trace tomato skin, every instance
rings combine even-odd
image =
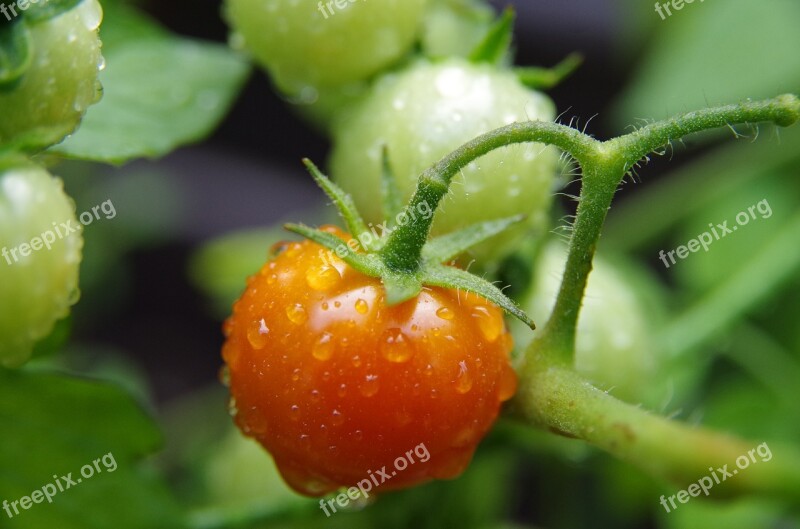
[[[268,70],[280,89],[287,94],[307,98],[309,92],[320,92],[329,87],[344,85],[364,80],[399,60],[411,49],[418,32],[427,0],[348,0],[341,9],[342,2],[303,0],[226,0],[225,13],[234,31],[233,43],[239,42],[253,54],[256,60]]]
[[[29,358],[35,343],[50,333],[56,321],[68,315],[70,306],[77,301],[79,272],[83,242],[81,224],[77,222],[74,203],[64,192],[61,180],[54,178],[42,168],[29,162],[0,168],[0,366],[17,367]],[[50,248],[43,246],[36,250],[31,250],[32,241],[48,232],[52,235]],[[60,238],[53,234],[55,228],[61,229],[62,222],[74,229],[70,234],[64,229]],[[20,247],[27,243],[27,255],[22,255]]]
[[[392,214],[381,210],[380,194],[383,145],[388,148],[390,165],[405,200],[414,192],[420,174],[443,157],[479,135],[508,124],[533,120],[551,121],[555,116],[555,106],[545,95],[528,89],[520,83],[512,72],[500,70],[490,65],[475,65],[461,59],[450,59],[439,63],[420,61],[402,71],[384,76],[374,86],[371,94],[351,112],[344,114],[336,124],[330,169],[333,179],[352,196],[359,210],[368,221],[379,222]],[[526,143],[498,149],[470,163],[453,178],[449,191],[436,215],[432,230],[434,235],[449,233],[473,224],[518,215],[526,215],[529,220],[469,250],[479,266],[498,261],[513,250],[530,230],[542,232],[546,229],[557,167],[557,150],[540,144]]]
[[[30,28],[33,56],[31,65],[17,86],[0,92],[0,109],[4,118],[0,121],[0,143],[31,151],[35,151],[57,143],[77,128],[88,107],[99,100],[101,93],[98,76],[102,59],[98,29],[102,16],[102,9],[97,0],[84,0],[74,8],[51,19],[33,24]]]
[[[512,344],[501,310],[478,296],[439,288],[427,288],[415,299],[387,308],[380,280],[357,272],[315,243],[293,243],[251,279],[224,327],[227,338],[222,353],[227,366],[236,422],[244,433],[257,439],[273,456],[287,484],[304,495],[321,495],[367,478],[369,471],[394,470],[394,461],[422,443],[430,456],[425,463],[418,458],[378,488],[382,491],[406,487],[434,479],[454,478],[466,468],[478,443],[496,419],[502,402],[511,398],[516,388],[516,375],[508,360]],[[325,228],[346,241],[349,236],[334,228]]]

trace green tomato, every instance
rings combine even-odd
[[[482,0],[431,0],[425,17],[421,41],[425,54],[429,57],[443,58],[457,56],[467,58],[483,39],[494,21],[495,14],[491,6]]]
[[[99,99],[102,93],[97,77],[103,62],[98,30],[102,17],[102,10],[97,0],[84,0],[74,8],[53,18],[30,24],[32,63],[17,85],[0,91],[0,143],[16,148],[38,150],[57,143],[76,129],[88,107]]]
[[[587,286],[577,328],[575,363],[576,370],[599,387],[626,401],[655,407],[661,405],[668,394],[667,386],[675,382],[663,372],[667,363],[657,343],[651,340],[660,317],[658,299],[641,294],[643,289],[633,290],[632,285],[653,289],[651,285],[626,268],[619,268],[596,256]],[[544,325],[555,303],[567,254],[566,246],[558,242],[551,242],[544,247],[535,265],[534,276],[530,290],[520,303],[522,307],[540,326]],[[531,342],[531,331],[512,322],[516,347],[523,349]]]
[[[0,163],[0,364],[9,367],[18,366],[28,359],[36,342],[48,335],[57,321],[69,314],[69,307],[77,301],[79,267],[83,242],[80,223],[76,219],[74,203],[64,192],[61,180],[53,177],[44,169],[29,162],[5,161]]]
[[[345,115],[336,125],[330,169],[335,180],[353,196],[358,207],[368,221],[379,222],[385,217],[379,200],[382,169],[382,146],[387,145],[392,170],[405,199],[411,196],[421,172],[464,143],[483,133],[511,123],[532,120],[553,120],[555,112],[553,103],[544,95],[524,87],[512,73],[487,65],[473,65],[459,58],[439,63],[418,62],[400,73],[387,75],[376,83],[370,96],[352,112]],[[453,180],[450,191],[437,212],[433,227],[434,234],[451,232],[477,222],[524,214],[528,220],[503,234],[475,247],[470,253],[482,266],[497,260],[514,248],[529,229],[545,230],[559,154],[554,148],[529,143],[498,149],[468,165]]]
[[[403,57],[411,48],[415,40],[427,0],[226,0],[227,17],[235,32],[232,38],[234,45],[242,45],[252,53],[257,61],[267,68],[282,91],[309,101],[314,100],[319,92],[328,87],[353,83],[368,78]]]

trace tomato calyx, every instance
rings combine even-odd
[[[447,264],[468,248],[502,232],[525,218],[521,215],[476,224],[455,232],[428,240],[434,212],[449,188],[449,179],[421,177],[416,192],[407,205],[401,208],[396,184],[387,163],[388,155],[384,149],[384,171],[382,192],[385,210],[397,214],[379,226],[381,233],[368,229],[350,196],[328,178],[309,160],[305,159],[304,163],[317,183],[331,199],[344,219],[348,229],[354,238],[346,243],[331,233],[300,224],[286,224],[285,228],[317,243],[332,252],[360,273],[381,279],[386,292],[387,305],[395,305],[416,297],[424,286],[431,286],[464,290],[481,296],[522,321],[533,330],[536,326],[521,308],[492,283],[466,271]]]

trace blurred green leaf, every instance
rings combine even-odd
[[[2,525],[11,528],[107,529],[111,527],[118,529],[178,529],[183,527],[180,513],[158,478],[138,465],[137,460],[158,448],[161,441],[160,434],[153,423],[124,392],[108,384],[40,372],[0,370],[0,424],[4,433],[0,442],[0,498],[13,502],[55,481],[54,476],[71,476],[75,484],[53,496],[51,503],[34,504]],[[93,475],[82,475],[82,469],[105,456],[105,460],[93,468]]]
[[[166,154],[178,146],[200,140],[208,134],[225,115],[249,71],[249,67],[244,60],[222,46],[187,40],[166,38],[134,41],[106,52],[107,69],[99,75],[104,87],[104,96],[101,102],[91,107],[78,131],[52,150],[68,157],[113,163],[120,163],[136,157],[158,157]]]
[[[787,92],[797,92],[800,87],[800,32],[796,29],[800,16],[800,4],[795,0],[728,0],[723,2],[687,3],[683,9],[662,21],[652,7],[656,34],[629,86],[618,100],[615,112],[615,123],[621,127],[633,123],[637,118],[662,119],[677,113],[721,103],[729,103],[748,98],[770,97]]]

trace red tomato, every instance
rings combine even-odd
[[[273,456],[282,475],[294,490],[307,495],[322,495],[343,486],[351,486],[385,469],[378,491],[408,487],[433,479],[454,478],[466,468],[477,446],[498,415],[502,403],[516,391],[517,378],[508,358],[513,344],[499,308],[479,296],[449,289],[426,288],[415,298],[395,306],[387,306],[381,280],[357,272],[320,245],[307,241],[290,244],[252,278],[223,328],[227,338],[223,348],[236,422],[244,433],[257,439]],[[346,241],[350,236],[333,227],[325,229]]]

